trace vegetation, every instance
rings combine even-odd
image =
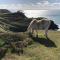
[[[48,35],[49,39],[46,39],[46,37],[44,35],[42,35],[43,32],[41,32],[39,31],[39,34],[38,35],[39,35],[39,38],[37,39],[38,41],[36,41],[36,38],[35,39],[33,39],[33,44],[32,44],[26,47],[26,48],[24,48],[24,52],[23,52],[23,55],[18,56],[18,55],[15,54],[12,54],[12,53],[6,53],[5,57],[2,60],[5,60],[8,59],[8,60],[17,60],[18,59],[18,60],[59,60],[60,59],[60,32],[59,31],[49,31]],[[40,35],[41,34],[41,35]]]
[[[20,32],[26,30],[27,26],[26,27],[27,21],[27,17],[23,14],[25,13],[19,12],[18,11],[14,13],[0,13],[0,24],[1,28],[5,30],[10,31]]]
[[[38,36],[40,36],[38,38],[33,36],[30,36],[26,31],[27,28],[29,24],[33,18],[27,18],[24,14],[23,12],[18,11],[14,13],[11,12],[7,10],[3,9],[0,10],[1,11],[0,16],[0,60],[59,60],[60,58],[60,54],[59,56],[60,50],[60,45],[59,47],[60,43],[59,41],[60,37],[60,32],[56,31],[51,31],[53,30],[59,29],[58,28],[58,26],[54,23],[55,22],[51,20],[51,24],[49,28],[51,30],[50,32],[49,30],[48,37],[50,38],[46,38],[43,34],[44,31],[39,31],[38,34],[39,32]],[[39,18],[35,18],[38,20],[44,19],[44,17],[37,17]]]
[[[29,36],[27,33],[19,32],[21,33],[15,33],[11,32],[13,33],[9,32],[11,33],[0,33],[0,40],[1,38],[0,43],[1,43],[0,46],[0,59],[5,56],[6,52],[10,51],[8,52],[13,53],[14,53],[18,55],[23,54],[24,50],[23,49],[28,46],[32,44],[33,42],[33,41]]]

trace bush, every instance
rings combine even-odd
[[[23,52],[23,48],[27,47],[28,45],[32,44],[32,40],[27,33],[22,32],[18,33],[12,33],[14,32],[10,33],[6,33],[0,34],[0,37],[3,41],[4,39],[4,43],[5,42],[3,47],[10,49],[11,51],[17,53],[19,56],[21,52],[22,54]]]

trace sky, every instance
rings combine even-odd
[[[7,9],[16,11],[17,10],[32,10],[30,9],[35,10],[45,10],[56,9],[60,9],[60,0],[0,0],[0,10],[2,8],[3,9]]]
[[[25,15],[28,17],[33,17],[31,16],[36,17],[42,16],[40,17],[45,16],[60,16],[60,10],[24,10]]]
[[[24,10],[25,15],[30,18],[32,17],[36,18],[37,17],[44,17],[49,19],[47,20],[52,20],[57,24],[58,24],[60,28],[60,10]]]
[[[34,4],[39,2],[43,3],[41,2],[47,1],[53,3],[59,3],[60,1],[60,0],[0,0],[0,3],[3,4],[19,4],[17,3],[21,4],[19,3],[23,4],[21,3],[25,4],[29,3],[27,4],[31,3],[35,3]]]

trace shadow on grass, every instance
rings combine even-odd
[[[55,43],[47,37],[48,38],[44,38],[34,37],[31,35],[30,36],[34,41],[39,43],[47,47],[57,47]]]

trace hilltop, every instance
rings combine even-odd
[[[13,31],[17,31],[15,32],[21,31],[25,31],[23,30],[27,27],[25,25],[29,24],[27,22],[27,18],[24,14],[24,13],[18,11],[13,13],[8,13],[7,14],[8,10],[4,10],[5,12],[4,13],[0,13],[0,28],[4,30],[6,30],[9,31],[7,30]],[[3,11],[2,9],[1,11]]]

